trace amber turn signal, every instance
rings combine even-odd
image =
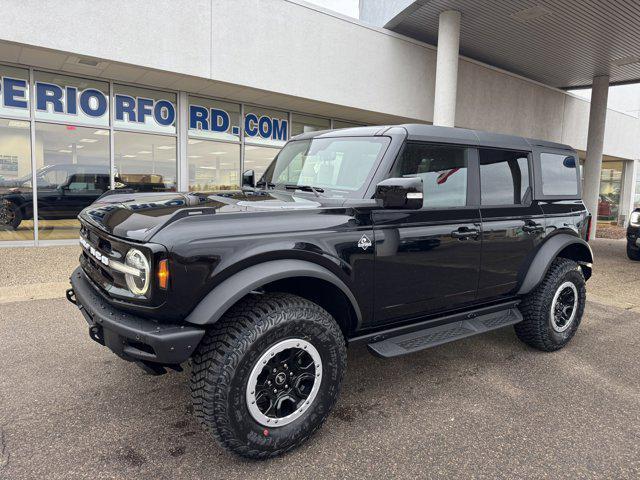
[[[159,287],[164,290],[168,289],[169,278],[168,259],[163,259],[158,262],[158,267],[157,274]]]

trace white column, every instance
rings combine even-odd
[[[634,201],[637,170],[637,161],[633,160],[624,162],[623,173],[623,179],[622,192],[620,204],[619,224],[621,224],[625,227],[628,226],[629,217],[634,208]]]
[[[591,231],[591,238],[595,238],[597,221],[598,202],[598,198],[600,186],[603,147],[606,118],[609,81],[609,76],[595,76],[593,80],[589,119],[586,160],[584,167],[584,183],[583,200],[593,217]]]
[[[453,127],[455,123],[458,65],[461,13],[456,11],[443,11],[439,17],[439,23],[437,53],[433,122],[434,125]]]

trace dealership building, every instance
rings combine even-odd
[[[636,159],[640,159],[640,118],[606,108],[608,86],[640,80],[640,20],[620,2],[545,1],[361,0],[359,21],[299,0],[49,1],[24,0],[4,9],[0,24],[0,209],[5,211],[5,225],[0,227],[0,246],[73,244],[78,238],[77,210],[110,188],[125,187],[141,191],[213,191],[239,188],[243,171],[251,169],[259,176],[290,137],[303,132],[361,125],[428,123],[512,134],[569,144],[578,151],[583,165],[584,198],[592,212],[598,211],[599,224],[624,224],[640,199],[640,176],[636,182]],[[573,88],[594,86],[591,103],[566,91]],[[18,214],[10,209],[17,203],[33,203],[33,215]]]

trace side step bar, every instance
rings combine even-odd
[[[411,353],[500,328],[520,322],[523,318],[518,309],[514,307],[500,311],[484,314],[471,319],[467,319],[433,327],[429,327],[377,341],[368,343],[367,347],[372,354],[385,358],[389,358]]]

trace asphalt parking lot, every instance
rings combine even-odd
[[[365,349],[351,349],[342,398],[322,430],[301,448],[281,458],[266,462],[245,461],[223,452],[192,418],[186,372],[152,378],[87,338],[85,320],[73,306],[59,296],[59,286],[43,289],[50,293],[38,295],[38,282],[22,287],[22,301],[5,269],[17,251],[0,250],[0,445],[0,479],[139,478],[443,478],[640,478],[640,264],[626,260],[623,241],[595,240],[596,270],[588,286],[589,301],[580,331],[566,349],[552,354],[537,352],[518,342],[511,327],[387,362],[369,355]],[[41,268],[50,285],[62,280],[49,278],[47,265]]]

